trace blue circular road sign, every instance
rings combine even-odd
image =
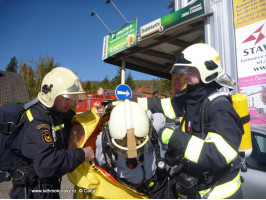
[[[115,94],[118,100],[127,99],[132,97],[132,92],[129,86],[125,84],[121,84],[117,86],[115,92]]]

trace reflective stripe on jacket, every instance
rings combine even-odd
[[[165,117],[172,119],[175,119],[177,115],[176,115],[175,111],[171,102],[171,98],[165,98],[161,99],[157,98],[139,98],[135,99],[131,99],[131,100],[136,102],[142,106],[145,111],[150,110],[151,110],[152,113],[162,113],[166,116]]]
[[[207,199],[222,199],[227,198],[231,196],[236,193],[239,189],[241,185],[240,174],[238,173],[236,177],[232,180],[228,182],[217,186],[212,190],[210,194],[208,194],[211,189],[211,188],[201,191],[199,191],[201,198],[206,198],[206,195],[208,195]]]

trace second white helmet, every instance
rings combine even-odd
[[[137,153],[136,157],[144,153],[144,151],[148,145],[150,132],[151,131],[149,119],[145,111],[138,103],[127,100],[115,106],[112,111],[110,117],[109,124],[108,122],[109,127],[109,131],[111,138],[112,145],[117,153],[124,157],[129,158],[129,148],[128,144],[134,141],[136,149],[134,149]],[[134,137],[132,141],[128,141],[128,137],[129,131],[133,131]]]

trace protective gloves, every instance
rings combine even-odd
[[[165,159],[166,163],[170,166],[178,165],[180,163],[184,156],[185,143],[183,142],[187,140],[186,133],[185,133],[178,129],[180,128],[175,129],[174,127],[163,127],[158,133],[160,141],[164,150],[167,150],[165,154]]]
[[[162,149],[164,150],[168,150],[168,144],[173,133],[174,133],[175,129],[172,127],[167,127],[169,128],[164,127],[160,129],[158,133],[160,141],[162,145]]]

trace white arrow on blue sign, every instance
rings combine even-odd
[[[125,84],[121,84],[117,86],[115,92],[115,94],[118,100],[127,99],[132,97],[132,92],[129,86]]]

